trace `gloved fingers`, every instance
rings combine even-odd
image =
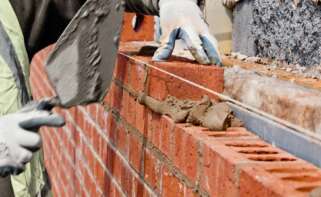
[[[41,145],[42,139],[41,141],[41,137],[39,134],[29,131],[21,129],[20,130],[20,131],[15,133],[16,136],[15,137],[17,143],[22,147],[29,149],[29,150],[34,152],[34,151],[39,149]]]
[[[35,111],[37,112],[33,112],[26,114],[27,116],[30,115],[30,117],[19,123],[20,127],[21,127],[27,130],[31,130],[40,128],[41,126],[60,127],[64,125],[65,123],[64,119],[62,116],[55,114],[50,114],[49,112],[45,111]]]
[[[200,38],[202,41],[204,49],[212,65],[213,64],[220,66],[222,65],[222,63],[220,55],[218,48],[218,45],[216,40],[212,35],[208,33],[209,34],[200,35]]]
[[[184,29],[180,29],[179,36],[185,43],[187,46],[189,50],[196,60],[198,62],[202,64],[210,64],[210,61],[202,46],[202,42],[200,38],[198,33],[191,29],[185,28]]]
[[[158,48],[153,57],[153,60],[156,61],[164,61],[168,59],[172,54],[173,51],[175,47],[175,43],[179,32],[179,29],[175,29],[168,35],[164,35],[165,39],[163,39],[161,46]]]
[[[33,155],[32,152],[24,148],[17,146],[14,151],[15,151],[16,156],[16,160],[19,165],[19,166],[23,166],[29,162],[31,161]]]
[[[19,174],[20,173],[24,170],[24,165],[17,162],[16,158],[8,157],[6,158],[4,158],[0,159],[0,177],[5,177],[12,174],[15,175]]]

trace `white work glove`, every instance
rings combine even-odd
[[[160,14],[160,24],[162,33],[161,40],[161,47],[156,51],[154,55],[153,60],[158,61],[164,61],[168,59],[171,55],[174,49],[175,45],[175,41],[178,39],[182,39],[185,43],[189,50],[197,61],[202,64],[212,64],[221,65],[221,60],[218,48],[217,40],[210,34],[208,26],[206,23],[202,13],[196,2],[198,0],[159,0]]]
[[[20,111],[19,112],[0,117],[0,176],[3,177],[7,176],[10,174],[16,175],[22,172],[24,169],[25,164],[29,162],[32,158],[32,153],[40,148],[41,142],[41,138],[37,131],[41,126],[51,126],[58,127],[64,125],[64,119],[60,116],[51,113],[45,108],[49,107],[45,101],[44,102],[36,103],[29,104]]]
[[[226,7],[231,9],[235,7],[235,5],[241,0],[221,0],[223,5],[226,6]]]

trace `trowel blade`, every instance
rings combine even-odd
[[[49,57],[46,63],[46,68],[49,79],[56,92],[58,98],[62,107],[71,107],[77,105],[87,104],[100,101],[105,95],[111,83],[118,47],[119,36],[121,29],[124,9],[121,0],[88,0],[78,12],[59,39],[56,44],[55,48]]]

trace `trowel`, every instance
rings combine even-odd
[[[78,105],[82,105],[97,102],[103,99],[111,83],[118,48],[119,36],[122,25],[124,6],[121,0],[88,0],[81,8],[58,40],[53,51],[47,60],[46,65],[46,70],[50,81],[57,95],[56,99],[52,99],[52,104],[67,108]]]

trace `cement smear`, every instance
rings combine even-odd
[[[311,0],[301,0],[296,6],[293,0],[255,0],[251,1],[247,0],[237,5],[234,14],[234,23],[240,23],[243,25],[234,24],[234,32],[242,32],[240,33],[233,33],[234,41],[237,45],[233,47],[235,52],[240,52],[249,56],[253,56],[252,51],[256,50],[256,55],[284,61],[293,64],[299,64],[308,67],[314,65],[319,65],[321,62],[321,6],[313,4]],[[247,48],[253,44],[253,39],[255,47],[249,51]],[[249,34],[249,30],[252,32]]]
[[[201,101],[180,100],[174,97],[169,96],[163,101],[159,101],[152,98],[142,93],[138,97],[138,101],[153,111],[159,114],[166,115],[172,118],[175,123],[191,123],[191,124],[204,127],[214,131],[224,131],[230,127],[239,127],[244,124],[234,116],[232,111],[228,105],[224,102],[216,103],[212,101],[205,95]]]

